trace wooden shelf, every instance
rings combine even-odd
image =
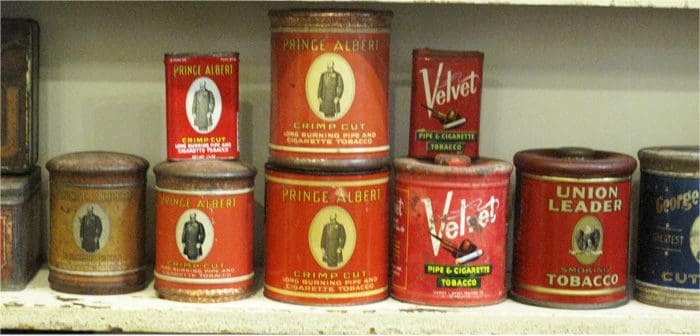
[[[235,302],[212,304],[179,303],[158,298],[151,284],[145,290],[127,295],[95,296],[65,294],[51,290],[48,284],[48,270],[43,268],[25,290],[17,292],[1,292],[0,297],[0,313],[3,329],[20,329],[66,331],[189,333],[300,334],[488,334],[575,333],[594,334],[653,333],[670,334],[685,333],[700,334],[700,312],[666,309],[631,301],[622,307],[597,310],[562,310],[525,305],[509,300],[495,305],[464,308],[446,308],[409,304],[390,299],[366,305],[331,307],[318,307],[287,304],[265,298],[259,288],[252,297]],[[262,280],[257,275],[258,289]]]
[[[584,7],[588,6],[597,7],[629,7],[652,8],[684,8],[688,9],[695,8],[700,8],[700,1],[690,0],[544,0],[540,1],[536,0],[380,0],[376,1],[365,1],[368,2],[393,3],[424,3],[477,4],[500,5],[523,5],[546,6],[573,6]]]

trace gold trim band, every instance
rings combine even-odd
[[[138,268],[120,271],[95,271],[91,272],[79,271],[68,270],[49,265],[49,269],[55,271],[65,274],[71,275],[88,276],[118,276],[131,274],[139,272],[147,269],[147,266],[143,266]]]
[[[547,294],[578,296],[603,295],[613,294],[619,292],[626,290],[626,286],[593,290],[583,290],[561,289],[557,289],[533,285],[521,284],[514,284],[515,287],[538,293]]]
[[[521,176],[537,180],[557,182],[585,183],[610,183],[627,181],[631,181],[631,176],[623,177],[613,177],[591,178],[573,178],[569,177],[549,176],[538,175],[527,173],[521,173]]]
[[[392,32],[390,28],[383,29],[379,28],[356,28],[358,29],[346,28],[294,28],[288,27],[290,28],[272,28],[271,31],[273,33],[347,33],[370,34],[374,33],[377,34],[388,34]]]
[[[388,182],[390,178],[382,178],[369,180],[355,181],[322,181],[314,180],[314,181],[275,177],[267,175],[266,179],[273,182],[289,185],[302,186],[310,186],[333,187],[354,187],[374,185],[383,184]]]
[[[255,273],[251,273],[244,275],[235,277],[212,279],[196,279],[175,277],[161,274],[157,272],[153,272],[156,279],[177,283],[194,284],[227,284],[243,282],[252,279]]]
[[[366,297],[375,295],[383,293],[388,291],[388,286],[383,287],[376,289],[368,291],[359,292],[351,293],[315,293],[301,292],[283,289],[271,286],[266,284],[265,289],[275,293],[285,295],[303,298],[337,299]]]
[[[285,146],[273,144],[269,143],[269,149],[289,152],[312,153],[335,154],[362,153],[370,153],[386,151],[390,149],[389,145],[384,146],[370,147],[344,148],[321,148],[315,147],[309,148],[305,147]]]
[[[209,191],[201,190],[178,190],[172,189],[162,188],[155,186],[156,191],[168,193],[173,194],[183,195],[204,196],[214,196],[235,195],[244,194],[252,192],[255,188],[249,188],[233,190],[207,190]]]

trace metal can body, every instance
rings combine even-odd
[[[0,258],[0,290],[4,291],[13,290],[22,290],[34,275],[40,266],[41,220],[42,207],[41,200],[41,168],[36,167],[27,175],[1,175],[1,182],[2,194],[0,200]]]
[[[34,168],[38,158],[38,79],[39,57],[39,27],[36,21],[28,19],[10,19],[2,18],[2,25],[2,96],[0,100],[2,104],[1,143],[1,153],[0,163],[2,173],[15,173],[19,174],[28,173]]]
[[[641,168],[637,266],[635,285],[635,298],[643,302],[663,307],[700,310],[700,147],[689,147],[658,147],[641,149],[638,154]]]
[[[484,159],[467,166],[460,164],[434,164],[410,158],[394,159],[396,175],[393,218],[392,297],[403,301],[440,306],[472,306],[498,303],[506,298],[506,225],[508,188],[512,165],[504,161]]]
[[[46,167],[50,174],[50,209],[49,280],[51,288],[59,291],[81,294],[117,294],[131,292],[144,288],[146,284],[146,264],[144,247],[146,174],[148,163],[145,159],[133,155],[109,152],[77,152],[57,156],[47,162]]]
[[[256,171],[254,167],[239,161],[197,160],[178,162],[163,162],[154,168],[156,179],[156,242],[155,287],[160,297],[172,300],[190,302],[219,302],[236,300],[250,295],[253,287],[253,190]]]
[[[166,54],[164,58],[166,79],[167,160],[206,159],[235,159],[239,157],[238,121],[239,99],[239,55],[235,51],[206,54]]]
[[[267,164],[266,171],[265,295],[272,299],[293,303],[320,305],[342,305],[367,303],[385,299],[388,294],[388,188],[389,174],[386,169],[356,173],[332,173],[322,174],[282,168]]]
[[[329,170],[358,170],[379,168],[389,164],[388,107],[389,45],[391,12],[383,11],[319,10],[270,11],[272,53],[270,135],[270,162],[279,165]]]
[[[412,90],[409,153],[410,157],[431,159],[440,153],[463,154],[475,159],[480,155],[478,145],[483,74],[483,53],[475,51],[448,51],[424,49],[414,49],[413,54]]]
[[[617,306],[627,302],[628,249],[631,176],[637,166],[633,157],[622,154],[578,148],[561,148],[557,149],[533,149],[516,153],[514,163],[517,168],[515,239],[514,249],[512,297],[520,302],[548,307],[590,309]]]

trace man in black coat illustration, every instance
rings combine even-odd
[[[202,245],[204,242],[206,236],[204,227],[202,223],[196,220],[196,214],[192,213],[188,222],[185,223],[181,239],[183,246],[183,254],[185,254],[188,260],[195,261],[202,256]]]
[[[343,259],[343,255],[342,251],[346,242],[346,232],[344,226],[337,221],[337,213],[335,217],[331,217],[329,222],[325,224],[323,229],[320,246],[324,250],[323,261],[330,267],[337,267],[339,263],[342,263]]]
[[[323,113],[325,117],[333,117],[340,112],[340,99],[344,90],[342,75],[334,70],[334,63],[332,62],[327,65],[327,71],[321,74],[318,88],[319,110]]]
[[[96,215],[95,216],[93,206],[89,206],[85,215],[80,218],[80,228],[81,248],[87,252],[94,253],[100,249],[100,245],[99,241],[103,230],[101,219]]]

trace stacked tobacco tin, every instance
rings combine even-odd
[[[388,92],[390,23],[393,13],[385,11],[350,10],[287,10],[270,12],[272,36],[272,73],[269,159],[266,170],[265,296],[281,301],[320,305],[356,304],[378,301],[388,296],[388,231],[389,135]]]

